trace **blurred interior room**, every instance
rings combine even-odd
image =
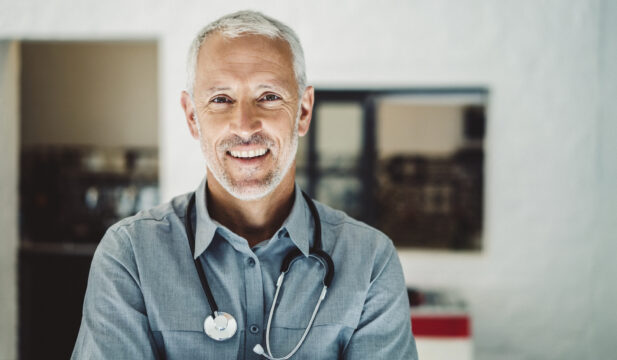
[[[479,0],[415,2],[384,1],[385,7],[371,2],[267,2],[258,6],[248,1],[214,2],[85,2],[61,1],[55,4],[30,0],[0,4],[0,266],[0,359],[69,358],[77,336],[90,264],[97,245],[109,225],[195,188],[206,173],[198,143],[190,137],[180,106],[180,92],[184,89],[186,53],[194,33],[206,23],[232,11],[250,7],[283,20],[296,30],[304,46],[309,83],[315,86],[316,99],[310,133],[300,139],[297,157],[297,183],[311,196],[381,230],[392,239],[402,263],[420,359],[468,360],[509,359],[611,359],[616,357],[617,249],[617,101],[617,3],[609,0],[511,3]]]
[[[21,57],[20,102],[20,165],[19,202],[20,216],[19,285],[19,353],[21,358],[39,358],[43,357],[66,358],[73,348],[81,318],[81,309],[90,264],[96,246],[108,227],[123,218],[159,204],[158,171],[158,126],[157,49],[155,41],[95,42],[72,41],[68,42],[24,41],[19,44]],[[57,331],[57,324],[62,324],[63,331]]]

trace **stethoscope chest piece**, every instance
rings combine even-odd
[[[210,315],[205,319],[204,324],[204,329],[206,334],[211,338],[218,341],[223,341],[233,337],[237,330],[237,323],[234,317],[230,314],[223,312],[219,311],[214,313],[215,317]]]

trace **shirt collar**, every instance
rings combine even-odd
[[[295,188],[295,197],[292,209],[289,215],[281,227],[286,229],[292,241],[295,245],[305,256],[309,256],[310,242],[310,236],[313,232],[314,225],[312,221],[310,211],[303,196],[299,186],[296,183]]]
[[[209,215],[206,204],[206,178],[204,178],[195,192],[196,225],[195,248],[194,259],[197,259],[206,249],[212,241],[218,226]]]
[[[291,212],[284,222],[281,228],[286,230],[293,243],[305,256],[309,256],[310,242],[310,235],[314,230],[314,226],[310,212],[299,186],[295,183],[294,198],[294,202]],[[206,179],[204,178],[195,192],[196,225],[195,248],[194,259],[198,258],[208,247],[212,241],[217,230],[220,225],[211,218],[208,212],[207,206],[206,189]],[[280,232],[280,230],[275,233],[275,239]]]

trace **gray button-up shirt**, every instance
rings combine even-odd
[[[267,321],[283,257],[296,247],[306,256],[313,241],[313,218],[297,184],[292,212],[271,239],[250,248],[247,241],[210,218],[206,208],[205,179],[196,191],[196,205],[193,214],[196,235],[195,253],[191,255],[183,222],[190,193],[177,197],[170,202],[121,221],[109,229],[96,250],[91,267],[80,329],[72,359],[261,359],[251,349],[257,344],[264,344]],[[321,220],[323,250],[331,255],[335,268],[334,279],[314,321],[313,326],[294,359],[418,359],[411,329],[409,307],[400,262],[391,240],[378,231],[320,203],[316,203]],[[307,326],[323,285],[325,270],[320,262],[311,257],[303,257],[294,262],[285,278],[270,328],[270,344],[274,357],[285,356],[295,347]],[[235,316],[238,326],[237,333],[229,340],[218,342],[204,334],[203,320],[211,313],[193,261],[196,257],[201,262],[219,309]]]

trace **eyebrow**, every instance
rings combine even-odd
[[[229,87],[213,87],[206,89],[206,93],[208,94],[219,91],[226,91],[232,89]]]
[[[285,88],[284,84],[277,82],[276,83],[272,85],[266,84],[261,84],[256,88],[261,89],[267,89],[276,91],[281,92],[287,92],[286,88]]]
[[[285,87],[277,82],[278,83],[272,84],[274,85],[265,84],[261,84],[256,87],[259,89],[267,89],[276,91],[283,92],[285,91]],[[217,86],[214,86],[207,89],[206,89],[204,93],[206,97],[213,93],[220,91],[227,91],[232,89],[231,87],[225,86],[221,87]]]
[[[231,90],[231,87],[211,87],[207,89],[206,88],[205,94],[210,94],[219,91],[226,91]],[[275,85],[275,86],[264,84],[262,84],[257,87],[259,89],[272,89],[272,90],[281,88],[280,87],[280,86]]]

